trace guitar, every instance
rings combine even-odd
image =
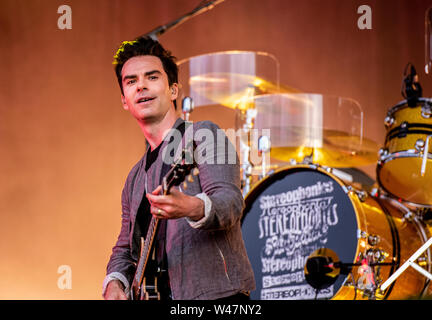
[[[141,251],[136,270],[130,290],[130,296],[131,300],[161,300],[161,292],[159,291],[158,282],[166,271],[161,269],[156,260],[156,251],[154,247],[154,240],[157,232],[160,219],[152,216],[145,239],[141,236]],[[186,164],[184,159],[187,159],[186,150],[182,150],[182,155],[179,160],[175,161],[168,173],[162,178],[162,189],[161,194],[165,195],[169,194],[171,187],[180,185],[182,181],[185,189],[187,185],[185,179],[187,175],[189,182],[193,182],[193,176],[199,173],[194,164]]]

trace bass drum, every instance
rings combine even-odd
[[[274,300],[287,299],[291,300],[320,299],[397,299],[414,298],[428,293],[429,281],[412,268],[407,268],[385,292],[380,291],[378,286],[391,276],[428,238],[428,233],[420,222],[416,220],[410,222],[403,218],[405,214],[400,203],[394,204],[392,199],[380,197],[373,197],[367,192],[354,188],[331,173],[332,169],[327,169],[314,165],[298,165],[283,168],[259,182],[247,195],[242,224],[242,231],[246,247],[255,275],[257,289],[251,293],[251,298],[257,300]],[[352,268],[350,272],[341,273],[334,284],[318,292],[305,281],[304,268],[307,258],[318,248],[329,248],[337,254],[340,262],[364,264]],[[421,261],[430,270],[430,254],[428,250]]]

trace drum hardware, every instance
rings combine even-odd
[[[264,178],[268,173],[267,172],[267,168],[266,158],[269,152],[270,152],[271,144],[270,137],[266,136],[268,135],[262,135],[258,140],[258,151],[262,158],[261,163],[262,170],[261,172],[260,179]]]
[[[380,236],[375,234],[369,234],[366,232],[361,230],[357,230],[357,234],[358,239],[363,239],[367,241],[368,245],[372,246],[376,246],[381,240]],[[362,244],[362,247],[366,247],[366,244]]]
[[[415,150],[418,152],[422,152],[424,150],[425,142],[423,139],[418,139],[415,144]]]
[[[408,124],[405,120],[404,122],[402,122],[399,128],[395,128],[394,131],[397,131],[397,136],[398,138],[402,138],[406,137],[406,136],[408,132]]]
[[[386,116],[384,120],[384,124],[386,128],[387,128],[393,125],[394,121],[395,121],[394,117],[390,116]]]
[[[432,135],[428,135],[430,136],[427,136],[425,144],[423,146],[423,150],[422,148],[423,154],[423,156],[421,168],[421,176],[424,177],[426,170],[426,166],[429,153],[429,142]]]
[[[376,298],[375,293],[377,288],[382,281],[380,277],[380,266],[393,266],[395,262],[381,262],[387,257],[379,250],[368,250],[366,257],[355,263],[349,263],[341,262],[335,252],[328,248],[320,248],[315,251],[307,258],[304,269],[305,279],[315,290],[319,291],[326,288],[335,283],[339,275],[347,275],[352,273],[353,267],[358,267],[361,271],[361,275],[356,281],[351,274],[352,279],[345,278],[344,286],[351,286],[355,288],[356,292],[361,289],[363,296],[372,299]],[[375,271],[375,266],[378,269]]]
[[[355,182],[352,180],[354,180],[352,175],[341,170],[334,168],[328,167],[327,166],[326,171],[333,174],[345,182],[351,183]]]
[[[385,260],[389,255],[390,254],[386,252],[381,249],[369,249],[366,251],[366,255],[368,258],[369,256],[372,261],[377,261],[377,264],[381,264],[381,262]],[[371,244],[369,242],[370,239],[368,237],[368,242],[371,246],[375,246],[376,244],[377,243]],[[395,263],[391,263],[387,265],[392,265]]]
[[[406,203],[399,201],[388,195],[382,194],[380,197],[389,201],[402,212],[403,215],[402,220],[415,226],[419,235],[422,237],[424,243],[401,267],[380,287],[380,291],[383,292],[410,266],[414,269],[428,278],[424,289],[420,296],[424,295],[429,285],[429,280],[432,280],[432,257],[430,249],[432,237],[428,240],[428,235],[425,230],[421,221],[424,215],[423,212],[430,209],[429,208],[421,207],[414,205],[415,211],[413,211],[405,205]]]
[[[380,148],[379,151],[379,157],[380,161],[385,161],[387,158],[389,154],[388,149],[382,148]]]
[[[348,264],[339,266],[343,271],[338,274],[343,275],[327,288],[316,293],[316,297],[322,299],[403,299],[420,293],[425,294],[429,289],[429,279],[418,277],[415,271],[402,274],[400,278],[382,291],[381,286],[406,260],[412,253],[411,248],[421,247],[430,236],[430,229],[425,228],[417,213],[409,208],[403,203],[375,188],[370,192],[366,192],[343,181],[334,175],[333,168],[325,167],[316,164],[308,165],[303,164],[292,167],[281,168],[255,185],[245,199],[246,204],[242,225],[246,247],[256,274],[257,290],[253,293],[254,299],[313,299],[313,295],[299,279],[295,269],[291,270],[281,269],[272,270],[270,266],[288,266],[300,259],[304,268],[308,256],[324,243],[340,256],[332,261]],[[416,263],[429,273],[432,266],[430,250],[426,250],[423,255],[418,256]],[[278,245],[267,252],[266,242],[277,240]],[[294,195],[301,196],[296,201]],[[354,221],[350,213],[354,213]],[[310,289],[310,284],[304,280]]]
[[[377,235],[368,235],[367,238],[368,244],[371,246],[376,246],[380,241],[381,240],[379,236]]]
[[[432,110],[431,103],[432,102],[428,101],[423,105],[422,104],[421,111],[421,116],[424,118],[429,119],[432,115]]]
[[[429,223],[429,221],[432,217],[432,209],[429,207],[419,207],[415,209],[416,214],[419,218],[420,219],[426,223]]]
[[[429,237],[425,230],[423,226],[422,221],[424,217],[424,211],[429,209],[424,207],[420,208],[416,208],[414,212],[403,203],[397,200],[386,195],[379,196],[384,199],[384,198],[391,202],[393,206],[398,208],[403,214],[402,221],[408,222],[416,227],[418,233],[421,237],[424,243],[426,243]],[[426,256],[423,256],[419,258],[422,262],[418,264],[429,267],[428,271],[432,273],[432,255],[430,249],[427,248]]]
[[[241,109],[241,114],[245,121],[242,127],[242,139],[240,139],[240,151],[242,158],[242,179],[241,183],[243,188],[242,191],[244,196],[250,191],[251,185],[253,165],[250,161],[251,147],[250,139],[251,131],[254,127],[254,122],[257,112],[258,111],[254,108]]]
[[[350,185],[348,185],[347,187],[346,185],[347,193],[351,193],[356,195],[358,199],[362,202],[365,202],[368,195],[366,194],[368,193],[362,190],[359,190]]]
[[[418,82],[419,78],[415,68],[411,63],[408,63],[405,68],[403,78],[402,84],[402,88],[401,92],[403,97],[407,100],[409,106],[414,108],[417,103],[417,99],[422,97],[422,87],[419,81]]]
[[[184,119],[185,121],[189,121],[189,117],[191,112],[193,111],[194,107],[193,99],[191,97],[187,96],[183,98],[182,103],[182,111],[184,115]]]
[[[386,290],[407,268],[412,267],[417,271],[430,280],[432,280],[432,274],[415,262],[422,254],[432,246],[432,236],[428,241],[417,250],[403,265],[384,282],[380,288],[382,292]]]

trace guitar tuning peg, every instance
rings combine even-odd
[[[188,182],[191,182],[191,184],[194,180],[192,175],[190,173],[187,178]]]
[[[184,181],[183,184],[183,189],[186,190],[188,185],[186,181]]]
[[[193,175],[197,176],[199,173],[199,169],[195,167],[192,172]]]

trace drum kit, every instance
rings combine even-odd
[[[242,230],[247,251],[255,274],[257,289],[251,293],[251,298],[259,300],[351,299],[412,299],[432,296],[432,257],[431,252],[432,226],[430,218],[432,207],[432,99],[419,97],[414,106],[405,99],[389,109],[384,120],[386,135],[382,145],[364,136],[364,114],[360,104],[353,99],[301,92],[297,89],[279,84],[279,65],[276,58],[268,53],[243,51],[226,51],[197,56],[179,62],[179,74],[182,94],[179,99],[186,101],[185,118],[194,117],[197,109],[206,108],[200,119],[232,122],[220,127],[235,128],[236,136],[235,142],[241,163],[242,189],[246,203],[242,221]],[[376,164],[376,182],[357,167]]]

